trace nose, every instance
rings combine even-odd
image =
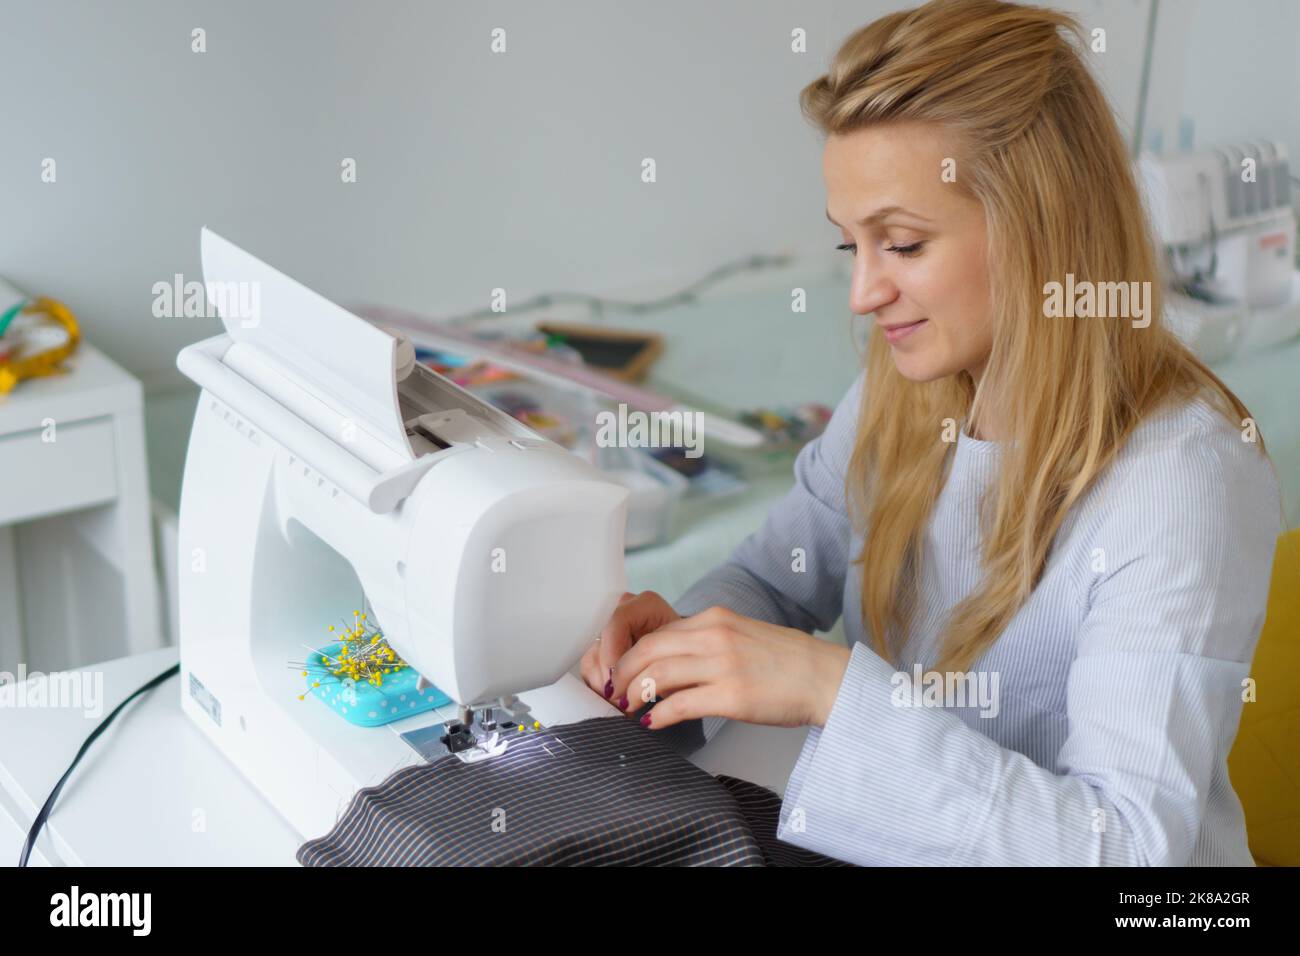
[[[887,305],[897,299],[899,294],[898,288],[881,269],[872,267],[865,256],[859,255],[855,261],[850,290],[850,308],[855,315],[867,315]]]

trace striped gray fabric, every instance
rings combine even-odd
[[[377,787],[360,790],[330,833],[302,845],[296,857],[305,866],[612,865],[757,866],[765,864],[761,847],[730,790],[669,748],[632,718],[620,716],[592,719],[516,738],[503,756],[466,765],[453,756],[398,771]],[[753,789],[740,788],[749,806],[759,799]]]
[[[684,616],[718,604],[749,616],[809,631],[830,629],[843,614],[852,659],[825,727],[811,729],[783,797],[780,837],[799,846],[860,864],[1095,865],[1251,865],[1241,806],[1229,782],[1226,763],[1243,707],[1243,686],[1262,624],[1274,545],[1282,524],[1277,483],[1266,460],[1235,428],[1200,400],[1169,408],[1144,422],[1058,534],[1041,582],[993,647],[972,667],[997,707],[952,700],[931,707],[917,694],[937,658],[937,638],[949,610],[975,588],[980,576],[979,499],[995,475],[1000,448],[959,432],[944,487],[927,531],[912,630],[897,668],[878,657],[860,619],[860,541],[846,515],[844,484],[864,378],[860,376],[838,407],[825,434],[802,451],[795,463],[796,484],[756,532],[674,604]],[[792,571],[794,548],[806,553],[806,571]],[[722,722],[711,718],[703,727],[710,738]]]
[[[768,866],[789,867],[849,867],[849,863],[819,854],[780,840],[777,835],[782,800],[779,795],[753,782],[720,774],[716,779],[730,792],[739,811],[748,824]]]

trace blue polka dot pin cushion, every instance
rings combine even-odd
[[[451,699],[435,687],[427,686],[421,691],[415,690],[419,675],[408,665],[383,676],[382,685],[376,686],[363,680],[356,681],[334,676],[323,658],[332,657],[340,650],[340,643],[334,643],[308,655],[308,691],[353,725],[376,727],[450,703]]]

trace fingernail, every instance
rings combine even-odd
[[[606,682],[604,689],[604,695],[607,699],[611,697],[614,689],[614,684],[613,686],[612,680]]]
[[[621,698],[618,704],[619,709],[626,710],[628,706],[628,698],[625,693]]]
[[[649,728],[651,724],[651,713],[645,713],[640,720],[641,726]]]

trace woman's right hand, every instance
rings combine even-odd
[[[681,617],[658,592],[646,591],[638,594],[625,593],[596,641],[584,656],[581,663],[582,677],[592,689],[606,698],[610,698],[613,687],[611,678],[614,665],[641,637]]]

